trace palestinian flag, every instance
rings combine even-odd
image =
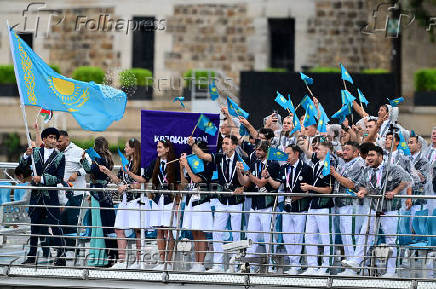
[[[43,108],[41,108],[40,113],[43,118],[44,122],[44,123],[48,123],[52,118],[53,116],[53,112],[52,110],[48,110]]]

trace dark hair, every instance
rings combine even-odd
[[[376,122],[378,121],[374,118],[370,118],[367,122]]]
[[[238,145],[239,142],[237,137],[233,135],[229,136],[224,136],[224,138],[230,138],[232,143],[232,145]]]
[[[386,137],[390,135],[394,135],[395,142],[396,141],[398,141],[399,143],[400,139],[400,138],[398,134],[396,133],[394,134],[392,130],[389,130],[386,135]]]
[[[330,151],[333,151],[333,147],[331,143],[332,142],[325,141],[321,141],[319,144],[319,145],[329,148]]]
[[[59,136],[63,136],[68,137],[68,135],[67,131],[63,130],[59,130]]]
[[[176,174],[176,168],[177,162],[172,162],[166,166],[168,184],[168,188],[171,189],[177,189],[176,184],[177,177]],[[176,159],[174,146],[169,140],[165,139],[159,141],[165,148],[169,148],[168,154],[167,157],[167,163],[175,159]],[[152,176],[152,183],[155,189],[159,187],[159,182],[158,178],[160,162],[160,158],[158,158],[154,166]]]
[[[32,172],[29,166],[28,166],[21,164],[17,166],[14,171],[15,176],[19,176],[22,175],[24,179],[28,177],[31,176]]]
[[[416,136],[410,136],[409,139],[414,138],[415,138],[416,142],[419,143],[419,136],[415,135]]]
[[[287,147],[293,149],[291,150],[295,153],[296,152],[298,152],[300,158],[303,154],[303,153],[302,149],[298,146],[294,144],[290,144],[292,145],[288,145]]]
[[[259,130],[259,134],[263,134],[267,140],[269,140],[273,138],[274,136],[274,131],[272,129],[268,128],[262,128]]]
[[[47,138],[50,135],[55,135],[57,140],[58,138],[59,140],[59,132],[56,128],[52,127],[51,127],[44,129],[41,133],[41,139]]]
[[[347,145],[351,146],[356,149],[359,150],[359,144],[357,142],[351,141],[346,142],[344,145]]]
[[[360,154],[363,155],[367,155],[370,149],[371,149],[376,146],[373,143],[369,142],[365,142],[363,143],[359,146]]]
[[[383,155],[384,152],[382,148],[378,146],[376,146],[374,145],[373,147],[368,150],[368,152],[370,151],[374,151],[379,155]]]
[[[97,153],[106,161],[108,170],[112,170],[114,165],[114,164],[111,153],[110,154],[108,141],[102,136],[98,136],[100,137],[95,138],[94,144],[94,148]]]
[[[262,141],[258,143],[257,143],[255,147],[256,151],[258,149],[263,151],[266,152],[268,151],[269,145],[267,141]]]
[[[133,163],[132,172],[133,172],[138,175],[140,174],[141,160],[141,142],[134,138],[130,138],[128,142],[129,147],[133,148],[134,150],[133,156],[130,156],[129,159],[133,161]]]

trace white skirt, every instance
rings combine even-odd
[[[170,223],[171,219],[171,215],[174,203],[172,202],[166,205],[164,205],[164,195],[161,195],[159,199],[159,203],[157,204],[153,201],[151,202],[152,204],[151,208],[149,225],[152,227],[171,227]],[[176,226],[176,215],[174,215],[172,222],[172,226]]]
[[[141,199],[137,199],[126,202],[126,197],[124,194],[123,198],[123,202],[119,204],[117,212],[115,221],[114,228],[119,229],[134,229],[149,228],[150,226],[149,222],[150,212],[150,206],[147,198],[145,201],[143,206],[137,202]],[[129,210],[122,210],[127,209]]]
[[[200,205],[192,206],[192,200],[193,202],[192,196],[187,206],[185,207],[183,219],[183,229],[192,230],[196,230],[205,231],[213,229],[213,219],[212,215],[210,202],[208,201]]]

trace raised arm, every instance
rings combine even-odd
[[[208,153],[204,153],[201,148],[199,148],[192,137],[191,135],[188,139],[188,143],[192,148],[192,152],[197,155],[200,159],[210,162],[212,161],[212,155]]]

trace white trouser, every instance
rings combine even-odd
[[[308,209],[308,215],[306,225],[306,232],[305,243],[310,244],[316,244],[314,245],[306,245],[307,259],[307,263],[308,267],[314,267],[318,266],[318,248],[317,244],[323,245],[324,251],[322,261],[322,265],[323,269],[327,269],[330,263],[330,259],[329,255],[332,255],[331,246],[333,235],[332,236],[333,228],[332,230],[333,225],[331,220],[331,216],[327,215],[331,212],[327,207],[323,209]],[[309,215],[311,214],[324,214],[322,215]]]
[[[300,262],[302,250],[302,244],[304,235],[304,231],[306,224],[306,215],[303,214],[308,212],[306,211],[300,213],[290,212],[291,213],[284,212],[282,222],[283,242],[284,240],[286,250],[290,260],[290,264],[292,268],[299,269],[301,264]],[[293,245],[298,244],[300,245]]]
[[[271,244],[271,229],[272,209],[270,206],[269,208],[261,209],[256,210],[250,209],[250,216],[247,229],[247,239],[251,239],[254,242],[258,242],[262,239],[266,244],[266,252],[268,253],[270,249]],[[260,244],[254,244],[246,250],[250,257],[255,253],[259,245]],[[256,233],[258,232],[264,232],[262,233]],[[265,214],[261,213],[264,212]]]
[[[353,232],[353,215],[352,217],[353,211],[353,205],[348,205],[346,206],[338,207],[337,212],[339,215],[339,227],[341,235],[342,243],[344,247],[345,257],[347,260],[354,256],[353,239],[353,234],[356,232]]]
[[[214,265],[222,265],[223,261],[223,252],[222,245],[223,237],[223,232],[219,232],[226,229],[228,219],[229,215],[231,219],[231,225],[232,229],[237,231],[241,230],[241,220],[242,216],[241,212],[242,210],[243,204],[233,205],[224,205],[219,202],[215,205],[215,214],[213,227],[214,227],[213,237],[214,243],[213,242],[214,254]],[[232,232],[233,241],[240,241],[240,232]]]
[[[384,216],[380,216],[380,225],[385,235],[386,244],[389,246],[392,246],[393,251],[392,256],[388,259],[387,266],[387,273],[395,273],[396,263],[397,250],[396,246],[396,237],[398,226],[398,211],[387,211]],[[361,265],[361,261],[362,262],[369,248],[373,245],[374,241],[375,228],[375,213],[371,213],[371,218],[366,218],[361,230],[357,245],[352,260],[353,261]],[[368,224],[369,220],[370,228],[367,240],[366,252],[364,252],[365,246],[365,237]]]

